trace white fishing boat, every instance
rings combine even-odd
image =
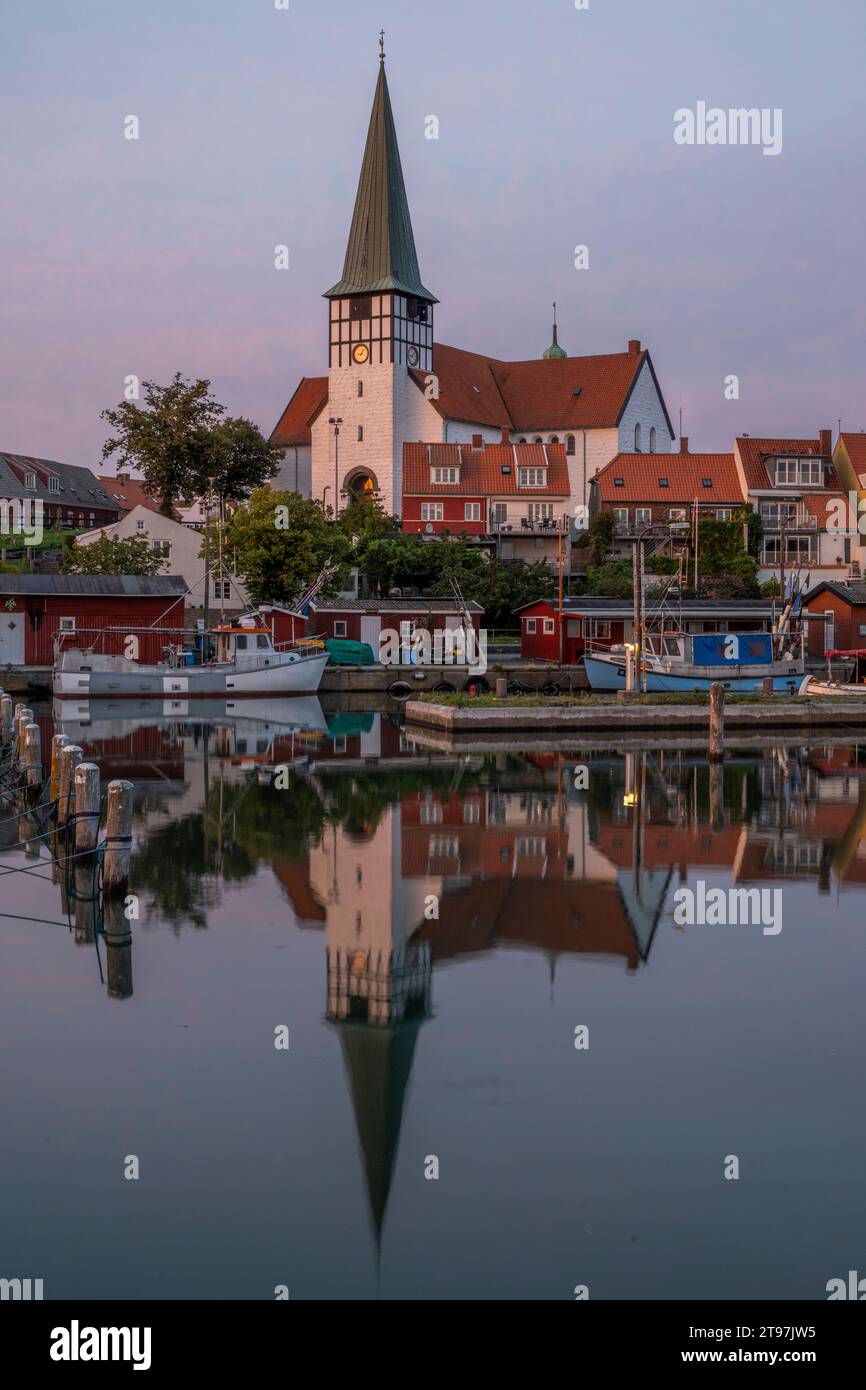
[[[759,632],[707,634],[669,633],[646,634],[644,649],[639,661],[640,672],[631,672],[632,654],[624,647],[585,653],[584,664],[588,680],[593,690],[610,691],[636,688],[639,674],[643,690],[650,692],[690,692],[707,691],[717,681],[733,692],[746,693],[762,692],[767,677],[772,680],[774,692],[798,693],[806,671],[803,659],[787,652],[777,659],[774,655],[772,634]]]
[[[189,642],[169,643],[164,649],[164,660],[151,664],[140,663],[130,655],[109,654],[96,648],[111,631],[97,633],[91,646],[79,645],[80,633],[76,634],[76,645],[66,646],[63,636],[56,642],[52,686],[54,696],[61,699],[122,698],[183,701],[206,698],[215,699],[316,694],[329,654],[314,646],[296,645],[275,647],[270,629],[253,621],[243,620],[238,624],[222,626]],[[125,631],[125,646],[136,637],[135,631]],[[155,635],[152,629],[148,633],[151,643]]]

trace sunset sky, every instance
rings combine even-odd
[[[340,276],[376,75],[378,29],[385,26],[388,74],[423,280],[438,297],[437,340],[513,360],[539,356],[550,341],[551,300],[559,301],[560,341],[570,354],[622,351],[633,336],[649,346],[674,424],[681,404],[692,449],[728,448],[736,433],[814,435],[821,426],[866,429],[863,154],[866,114],[862,0],[727,0],[592,0],[586,12],[567,0],[439,0],[430,6],[398,0],[291,0],[287,13],[268,0],[62,0],[13,7],[8,0],[0,19],[0,174],[4,196],[0,230],[0,449],[101,468],[102,409],[119,401],[127,374],[166,382],[175,372],[210,378],[219,400],[269,433],[301,376],[326,373],[325,291]],[[680,147],[673,142],[674,111],[702,100],[713,106],[783,108],[783,150],[775,159],[755,147]],[[274,270],[274,246],[289,245],[291,269]],[[725,401],[724,378],[739,375],[741,400]],[[574,270],[575,245],[589,245],[590,269]],[[124,118],[139,117],[140,140],[124,140]],[[425,117],[439,117],[439,141],[425,139]]]

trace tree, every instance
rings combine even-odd
[[[588,567],[586,574],[584,592],[588,595],[627,599],[633,596],[633,568],[630,560],[622,559]]]
[[[152,551],[146,537],[121,538],[103,535],[93,543],[85,545],[65,544],[61,563],[62,572],[69,574],[90,575],[122,575],[145,576],[159,574],[168,561]]]
[[[589,530],[589,542],[592,552],[593,566],[600,566],[604,565],[613,546],[615,533],[615,519],[613,513],[608,510],[600,510],[592,520]]]
[[[117,407],[100,413],[116,434],[103,445],[102,458],[116,457],[117,464],[140,469],[147,489],[160,500],[160,511],[172,517],[177,503],[188,505],[211,487],[223,497],[238,500],[267,481],[277,468],[279,452],[249,420],[225,418],[225,408],[212,397],[208,379],[188,381],[177,372],[168,386],[149,381],[143,383],[145,406],[124,399]]]
[[[739,518],[728,522],[706,519],[701,519],[699,523],[699,584],[704,594],[704,581],[727,579],[735,579],[744,590],[742,597],[758,597],[757,579],[758,567],[757,561],[744,549],[743,528],[746,517],[743,512]],[[720,592],[718,597],[736,597],[734,593],[724,594]]]
[[[329,560],[337,563],[340,569],[322,594],[336,593],[351,561],[352,548],[348,537],[333,523],[328,521],[319,504],[305,499],[298,493],[264,487],[253,492],[249,498],[227,521],[223,533],[223,553],[227,560],[231,558],[232,568],[242,577],[256,602],[288,602],[312,582]]]

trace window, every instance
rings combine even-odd
[[[443,819],[443,807],[441,803],[436,801],[424,801],[420,803],[419,811],[420,813],[420,823],[425,825],[440,824]]]
[[[371,297],[353,298],[350,302],[350,320],[361,320],[370,319],[372,315],[372,301]]]
[[[687,521],[687,509],[683,508],[671,508],[669,511],[669,520],[672,522],[682,522]]]
[[[171,543],[163,540],[152,540],[150,547],[152,554],[164,559],[169,559],[171,554]]]
[[[553,503],[529,503],[527,507],[528,519],[532,522],[552,519],[553,515]]]
[[[49,492],[57,493],[60,489],[59,477],[55,475],[50,475],[48,479],[48,488]]]
[[[476,799],[468,800],[463,803],[463,820],[465,824],[476,824],[480,822],[480,801]]]
[[[24,477],[24,486],[29,489],[36,489],[37,481],[36,473],[32,471],[26,471]]]
[[[444,504],[440,502],[421,503],[421,521],[440,521],[444,519]]]
[[[658,478],[658,486],[661,488],[669,488],[669,477],[663,476]]]
[[[717,508],[715,514],[716,520],[720,522],[731,522],[733,513],[731,508]]]
[[[533,443],[538,444],[542,444],[543,442],[542,437],[540,436],[536,436],[533,441]]]
[[[552,444],[557,444],[560,442],[558,435],[551,435],[549,442]]]
[[[533,617],[525,619],[526,631],[527,635],[536,635],[536,626],[537,620]]]
[[[624,487],[624,477],[614,477],[614,483],[615,487],[620,488]]]
[[[429,843],[429,854],[431,858],[438,858],[459,859],[459,842],[456,835],[431,835]]]
[[[620,532],[628,530],[629,512],[628,508],[614,508],[613,510],[615,529]]]
[[[815,486],[823,486],[823,464],[820,459],[799,457],[786,459],[782,458],[776,460],[775,474],[776,486],[795,486],[799,484]]]
[[[358,380],[357,385],[357,396],[362,397],[364,393],[364,385],[362,380]]]
[[[76,630],[76,621],[75,617],[69,616],[64,616],[59,618],[59,631],[62,633],[74,633]]]
[[[649,526],[652,522],[652,512],[651,508],[645,507],[640,507],[635,509],[635,522],[636,526]]]
[[[431,482],[437,484],[456,484],[460,482],[459,468],[455,466],[437,466],[431,468]]]
[[[480,502],[464,503],[464,520],[469,521],[480,521],[481,517],[481,506]]]
[[[523,467],[519,469],[519,486],[524,487],[546,487],[547,469],[542,467]]]
[[[544,857],[546,850],[546,838],[542,836],[518,836],[516,850],[518,857]]]
[[[609,620],[590,619],[591,631],[593,637],[600,640],[609,640],[611,637],[611,624]]]
[[[649,434],[649,446],[650,452],[656,452],[656,442],[657,436],[655,427],[651,427]]]
[[[582,620],[578,619],[568,619],[566,625],[566,636],[571,639],[580,638],[582,631]]]
[[[544,635],[552,635],[555,631],[555,620],[552,618],[543,618],[543,631]]]
[[[634,434],[634,452],[641,452],[641,440],[642,436],[641,431],[641,426],[639,423],[635,425]]]
[[[711,489],[713,486],[713,480],[707,476],[702,479],[702,485],[704,489]]]
[[[95,526],[96,516],[94,512],[89,512],[89,524],[91,528]]]
[[[139,518],[136,523],[136,528],[137,532],[144,532],[145,528],[145,521]]]
[[[332,741],[334,754],[345,754],[347,750],[347,737],[345,736],[335,736]]]
[[[761,502],[759,509],[761,518],[767,528],[777,529],[782,526],[789,526],[795,522],[797,515],[797,504],[791,500],[790,502]]]
[[[572,456],[576,453],[575,435],[568,435],[566,438],[566,451],[567,455]]]
[[[213,597],[216,599],[229,599],[231,596],[231,586],[230,581],[224,580],[215,580],[213,583]]]
[[[528,442],[527,441],[526,437],[521,437],[518,441],[519,444],[525,444]]]
[[[364,436],[364,426],[359,424],[357,427],[357,442],[363,442]]]
[[[334,620],[333,627],[333,634],[335,638],[340,637],[346,638],[347,632],[347,620]]]

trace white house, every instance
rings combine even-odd
[[[163,572],[182,576],[190,589],[185,605],[187,610],[201,610],[204,605],[204,561],[201,553],[203,542],[202,534],[190,526],[167,517],[143,505],[137,505],[116,523],[81,534],[76,539],[76,545],[90,545],[104,536],[120,539],[142,538],[147,540],[150,548],[163,559]],[[249,610],[250,602],[249,595],[240,582],[226,573],[222,579],[211,578],[209,600],[212,613],[222,609],[230,615]]]

